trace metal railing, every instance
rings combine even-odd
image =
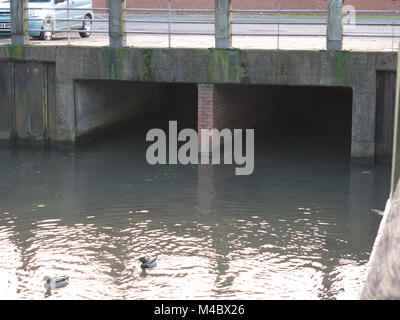
[[[48,8],[44,8],[36,7],[28,9],[28,32],[40,32],[63,33],[67,33],[68,45],[70,44],[71,37],[71,33],[81,33],[85,31],[77,28],[81,25],[83,29],[83,24],[85,20],[85,17],[77,19],[78,18],[71,18],[71,11],[74,12],[78,11],[89,12],[91,13],[90,23],[91,29],[87,32],[91,34],[94,33],[104,33],[108,34],[109,30],[93,30],[93,23],[99,22],[103,22],[108,24],[109,19],[102,19],[94,18],[94,12],[108,12],[109,8],[95,8],[91,7],[79,8],[72,8],[70,5],[70,0],[66,0],[66,7],[57,8],[57,7],[50,9],[55,11],[66,12],[67,18],[60,18],[50,17],[52,24],[56,28],[45,29],[45,31],[43,27],[39,29],[29,28],[29,21],[43,21],[48,18],[35,18],[29,16],[29,11],[50,10]],[[57,22],[67,22],[67,25],[59,28],[57,28]]]
[[[275,17],[278,21],[257,21],[253,20],[245,21],[236,21],[232,19],[232,25],[277,25],[277,31],[275,32],[264,33],[260,32],[254,33],[237,33],[233,32],[231,36],[238,36],[243,37],[248,36],[255,37],[264,36],[268,36],[277,37],[277,50],[280,46],[280,37],[299,37],[303,36],[322,37],[326,37],[326,32],[322,33],[281,33],[281,26],[290,25],[320,25],[327,26],[327,21],[326,17],[327,13],[327,10],[283,10],[279,8],[274,10],[231,10],[232,13],[242,14],[246,13],[257,14],[267,14],[271,17]],[[311,14],[310,16],[314,18],[312,15],[319,14],[325,14],[325,21],[321,22],[315,21],[310,22],[302,21],[293,22],[289,21],[282,21],[282,17],[281,14],[286,14],[289,16],[295,14],[307,14]],[[278,2],[279,7],[281,2]]]
[[[155,13],[165,13],[168,21],[146,19],[146,20],[135,18],[137,19],[129,18],[124,20],[125,23],[129,24],[134,23],[134,24],[141,23],[158,24],[167,25],[167,31],[136,31],[128,30],[128,24],[127,26],[126,34],[163,35],[168,35],[168,47],[171,47],[171,36],[176,35],[186,35],[209,36],[215,36],[215,32],[177,32],[172,30],[172,27],[176,24],[186,24],[209,25],[214,25],[215,21],[214,17],[208,21],[190,20],[182,20],[172,19],[174,13],[194,13],[198,14],[200,13],[205,14],[203,13],[215,14],[215,9],[175,9],[171,8],[171,0],[168,0],[168,9],[156,9],[134,8],[125,8],[125,13],[146,13],[150,12]]]
[[[400,34],[396,34],[396,30],[395,27],[400,26],[400,23],[396,23],[396,16],[398,16],[397,20],[400,22],[400,11],[391,10],[356,10],[352,12],[345,12],[348,14],[353,14],[355,18],[354,24],[350,24],[350,26],[355,27],[360,26],[387,27],[391,27],[391,32],[386,34],[378,33],[374,33],[366,32],[368,33],[346,32],[345,30],[348,25],[344,24],[343,27],[344,28],[343,37],[370,38],[385,38],[392,39],[392,51],[395,50],[394,42],[396,38],[400,38]],[[368,15],[380,15],[380,17],[374,19],[382,19],[384,18],[388,20],[389,16],[391,19],[391,23],[385,22],[372,22],[374,23],[366,22],[357,22],[361,19],[367,21],[375,18],[368,17]],[[357,18],[357,15],[362,15],[366,15],[366,17],[361,18]]]
[[[280,40],[285,37],[327,37],[326,27],[328,23],[328,10],[287,10],[281,9],[278,1],[278,8],[271,10],[245,9],[230,9],[232,29],[231,37],[277,37],[276,47],[280,49]],[[125,17],[122,21],[125,25],[123,33],[127,35],[166,35],[168,39],[168,47],[172,47],[172,36],[216,36],[214,26],[216,17],[214,9],[193,9],[171,8],[171,0],[168,0],[168,8],[159,9],[151,8],[124,8]],[[400,38],[400,11],[390,10],[355,10],[343,12],[355,18],[351,22],[352,29],[346,22],[343,26],[343,38],[392,38],[392,51],[395,46],[395,40]],[[59,8],[55,7],[50,10],[66,12],[66,16],[59,18],[56,13],[52,19],[52,28],[28,27],[28,32],[37,32],[66,33],[70,44],[71,34],[82,33],[79,26],[83,26],[85,20],[84,16],[77,18],[72,12],[83,11],[91,12],[91,22],[90,34],[109,34],[109,18],[98,16],[98,13],[109,14],[109,8],[75,8],[70,6],[70,0],[67,0],[65,6]],[[0,32],[4,32],[11,21],[0,14]],[[43,21],[43,18],[28,15],[28,22]],[[27,11],[49,10],[49,8],[31,7]],[[310,26],[309,32],[305,31],[304,26]],[[369,19],[368,15],[375,15]],[[323,30],[317,26],[324,26]],[[358,17],[363,14],[366,17]]]

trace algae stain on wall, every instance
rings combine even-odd
[[[124,68],[125,56],[125,52],[126,52],[125,48],[120,48],[102,47],[102,56],[105,68],[106,74],[106,79],[117,80],[122,79],[122,71]]]
[[[11,61],[16,60],[24,60],[25,58],[25,48],[24,46],[20,46],[8,45],[7,48],[8,53],[8,57]]]
[[[243,61],[243,57],[240,50],[212,49],[209,50],[208,65],[208,77],[210,82],[242,83],[250,83],[250,80],[247,75],[246,65]]]
[[[142,52],[138,51],[136,55],[136,73],[137,71],[136,80],[138,81],[151,82],[156,80],[155,77],[155,62],[154,53],[153,49],[142,49]]]
[[[348,67],[349,57],[349,53],[347,52],[336,51],[334,54],[335,75],[336,86],[337,85],[344,85],[345,83],[346,74]]]

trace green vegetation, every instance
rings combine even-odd
[[[123,69],[122,64],[123,66],[124,58],[123,60],[126,50],[126,48],[108,47],[102,47],[102,54],[105,67],[106,71],[106,76],[108,79],[112,79],[117,80],[121,78],[121,70]]]
[[[340,85],[344,84],[347,65],[348,63],[349,53],[347,52],[335,51],[334,53],[335,69],[335,73],[336,85]]]
[[[25,52],[26,46],[19,46],[11,45],[7,45],[8,56],[10,60],[23,60],[25,57]]]
[[[222,50],[209,49],[209,56],[208,73],[210,81],[223,81],[229,83],[249,83],[251,82],[247,75],[246,65],[243,61],[243,51],[238,49],[230,50],[220,49]]]

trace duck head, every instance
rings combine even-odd
[[[144,263],[148,262],[146,261],[148,260],[144,257],[140,257],[142,258],[139,258],[139,262]]]
[[[47,282],[45,283],[50,283],[51,278],[48,276],[44,276],[43,281]]]

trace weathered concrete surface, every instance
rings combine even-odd
[[[15,0],[10,2],[10,9],[11,15],[15,17],[15,19],[11,19],[11,40],[13,45],[23,45],[27,43],[29,39],[28,34],[28,0]]]
[[[396,97],[396,72],[390,71],[379,71],[377,74],[377,92],[376,113],[375,156],[376,160],[380,162],[386,162],[390,163],[392,160],[394,126],[395,95]]]
[[[373,52],[282,51],[256,50],[190,49],[170,49],[87,47],[1,46],[0,51],[0,61],[38,61],[55,63],[56,93],[56,143],[66,142],[74,143],[76,136],[76,128],[74,92],[74,80],[121,80],[146,82],[231,84],[263,84],[350,87],[353,91],[352,154],[354,158],[373,158],[375,149],[375,115],[376,93],[376,75],[378,70],[396,71],[397,53]]]
[[[74,92],[75,96],[76,139],[80,140],[84,139],[87,140],[90,136],[108,127],[115,127],[158,111],[164,105],[164,101],[168,98],[168,88],[164,85],[157,83],[147,83],[120,81],[90,80],[80,80],[75,82]]]
[[[399,232],[400,228],[400,188],[398,187],[395,193],[387,203],[384,215],[379,229],[378,234],[373,251],[371,255],[367,279],[361,294],[361,299],[376,300],[389,300],[400,299],[400,236]]]

